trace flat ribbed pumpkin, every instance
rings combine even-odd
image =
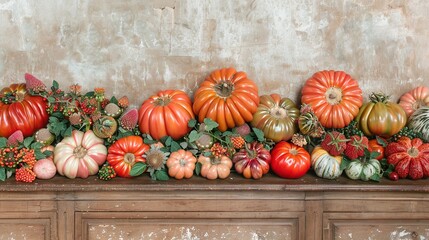
[[[363,102],[362,91],[357,82],[348,74],[342,71],[336,71],[330,70],[317,72],[310,78],[306,82],[302,90],[301,102],[304,104],[309,104],[322,125],[327,128],[342,128],[346,126],[356,117]]]
[[[250,122],[253,118],[253,114],[256,112],[259,101],[258,89],[256,85],[252,80],[248,79],[245,72],[238,72],[233,68],[224,68],[213,71],[201,84],[194,95],[193,111],[198,117],[198,122],[203,122],[205,118],[209,118],[215,121],[219,124],[218,129],[221,131],[225,131],[229,128],[242,125],[246,122]]]

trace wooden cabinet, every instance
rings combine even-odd
[[[116,179],[106,182],[94,178],[72,180],[61,177],[29,184],[17,183],[12,179],[0,184],[0,239],[298,239],[302,240],[339,239],[429,239],[429,180],[414,181],[404,180],[395,183],[385,179],[379,183],[369,183],[349,180],[345,178],[333,181],[317,178],[309,174],[302,179],[288,180],[269,175],[260,180],[248,180],[234,174],[229,179],[211,181],[196,177],[189,180],[172,180],[165,182],[157,182],[145,177],[133,179]]]

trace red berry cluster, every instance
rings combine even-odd
[[[23,148],[19,150],[15,157],[16,158],[18,163],[25,164],[26,164],[31,170],[37,161],[35,157],[34,150],[34,149]]]
[[[211,150],[213,156],[218,157],[220,157],[226,154],[227,150],[228,149],[224,147],[219,143],[214,143],[210,150]]]
[[[80,107],[84,113],[85,114],[89,116],[90,115],[94,113],[97,109],[97,103],[95,99],[93,98],[84,98],[80,103]]]
[[[31,169],[24,167],[20,167],[22,168],[17,169],[15,175],[15,179],[16,181],[27,182],[29,183],[34,181],[36,177],[36,175]]]
[[[18,148],[16,147],[7,147],[0,150],[0,166],[2,167],[15,168],[18,162],[17,163],[16,156],[18,153]]]
[[[243,148],[243,147],[245,143],[245,141],[243,137],[239,136],[232,136],[230,139],[232,144],[235,149],[239,149]]]

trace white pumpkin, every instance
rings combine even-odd
[[[413,113],[409,119],[408,127],[416,132],[420,132],[422,133],[422,137],[424,141],[429,142],[429,106],[422,106]]]
[[[342,171],[340,167],[342,161],[342,157],[340,156],[333,156],[331,155],[325,150],[321,147],[320,146],[316,146],[313,150],[311,154],[311,164],[314,171],[318,177],[329,179],[335,179],[339,177],[342,173]]]
[[[351,179],[355,180],[359,179],[365,181],[366,181],[370,180],[372,176],[377,175],[381,176],[381,165],[379,161],[375,159],[371,159],[369,160],[355,160],[350,163],[345,170],[346,175]]]
[[[55,162],[59,174],[73,179],[77,177],[83,178],[87,178],[88,176],[97,174],[100,166],[106,161],[107,154],[107,150],[103,140],[99,138],[90,130],[85,133],[74,129],[71,136],[64,138],[61,142],[57,144],[54,150],[54,164]]]

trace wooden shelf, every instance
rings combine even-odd
[[[92,176],[86,179],[69,179],[61,176],[57,176],[49,180],[37,180],[32,183],[25,183],[17,182],[12,178],[0,183],[0,191],[5,192],[32,192],[39,191],[62,192],[72,192],[77,191],[81,192],[102,191],[176,191],[178,190],[185,191],[281,191],[319,192],[324,191],[337,191],[392,192],[429,192],[429,179],[416,180],[402,179],[398,181],[391,181],[384,178],[380,182],[351,180],[343,176],[336,180],[330,180],[319,178],[310,173],[299,179],[283,179],[278,177],[271,173],[266,175],[260,180],[246,179],[236,173],[232,173],[226,180],[208,180],[198,176],[194,176],[190,179],[179,180],[171,179],[167,181],[152,181],[148,175],[142,176],[130,179],[118,178],[108,181],[99,180],[96,176]]]

